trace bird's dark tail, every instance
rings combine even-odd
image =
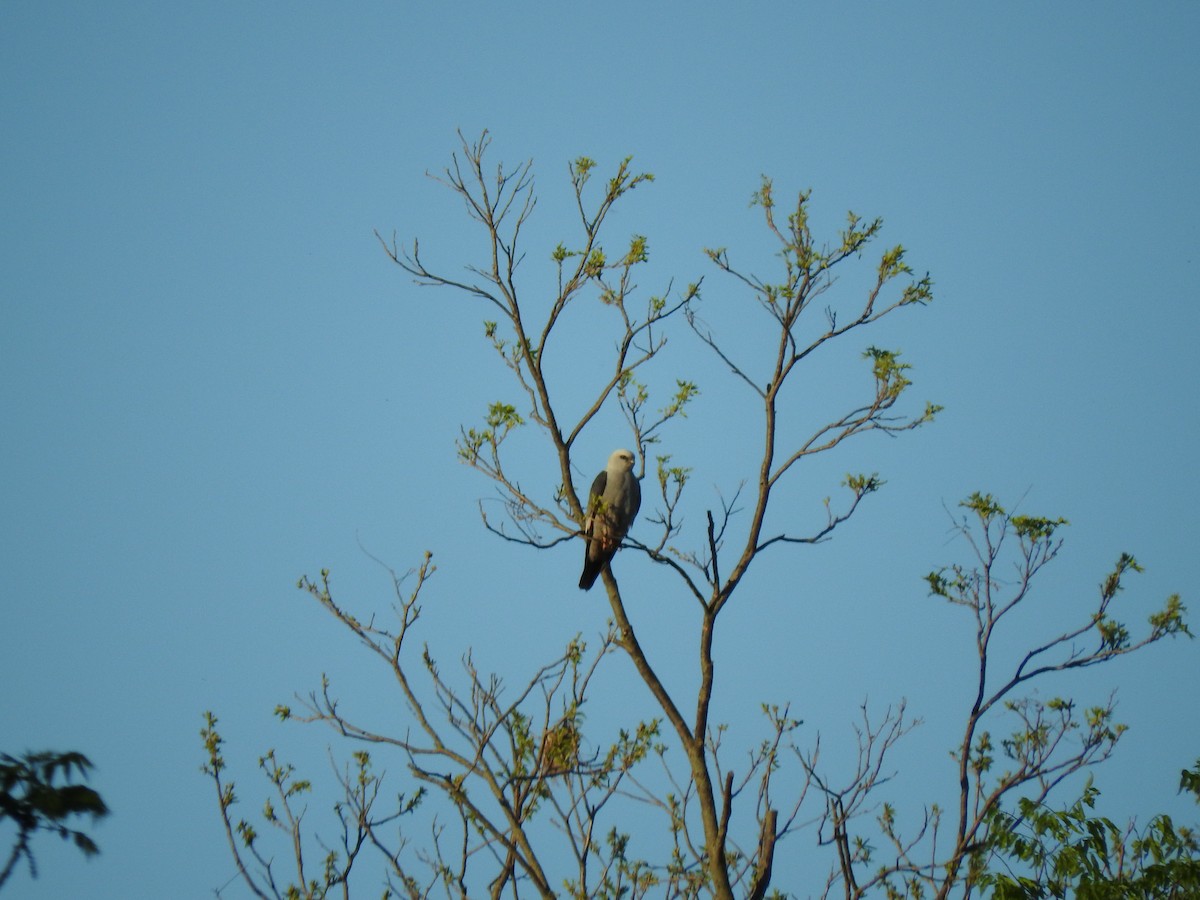
[[[584,568],[579,581],[579,588],[586,591],[591,589],[600,573],[603,567],[603,562],[597,565],[589,561],[585,561]]]

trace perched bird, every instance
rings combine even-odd
[[[586,545],[583,571],[579,583],[580,589],[589,591],[602,570],[614,556],[640,508],[641,496],[639,481],[632,471],[636,459],[631,451],[619,448],[610,455],[606,469],[598,474],[592,484],[583,529]]]

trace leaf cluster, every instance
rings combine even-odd
[[[37,866],[31,847],[32,836],[39,832],[48,832],[70,841],[86,856],[95,856],[99,851],[97,844],[86,832],[71,827],[66,823],[76,817],[85,817],[95,823],[109,814],[109,809],[97,791],[73,779],[86,779],[94,767],[89,759],[80,752],[26,752],[18,757],[0,753],[0,820],[10,820],[17,828],[15,843],[0,873],[0,887],[8,880],[20,859],[25,858],[32,877],[37,877]]]
[[[1043,802],[1023,798],[1014,813],[997,810],[991,815],[988,848],[996,854],[997,862],[978,882],[998,900],[1043,900],[1047,898],[1075,897],[1084,900],[1165,900],[1200,896],[1200,836],[1193,828],[1177,826],[1168,815],[1157,815],[1141,828],[1132,823],[1122,828],[1108,818],[1093,815],[1099,792],[1089,778],[1080,797],[1067,808],[1056,809]],[[1181,774],[1181,790],[1194,790],[1200,770],[1200,763]]]

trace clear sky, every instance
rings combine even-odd
[[[40,879],[20,873],[10,893],[20,898],[208,897],[234,874],[201,763],[201,711],[217,711],[249,815],[266,793],[252,766],[273,745],[324,777],[330,734],[274,723],[270,710],[330,674],[345,693],[371,696],[380,673],[294,586],[299,575],[330,567],[347,603],[384,609],[389,583],[360,546],[403,571],[431,549],[439,562],[425,639],[448,661],[473,644],[481,665],[511,670],[605,624],[603,596],[577,592],[578,546],[533,555],[488,536],[474,505],[491,487],[454,459],[453,438],[494,399],[516,399],[480,337],[484,308],[413,284],[383,256],[371,230],[421,236],[431,260],[455,271],[480,245],[455,199],[423,176],[456,149],[455,129],[493,132],[495,160],[533,159],[541,197],[526,264],[530,279],[545,278],[550,248],[572,239],[566,161],[586,153],[607,171],[629,153],[658,180],[631,196],[614,229],[650,237],[652,290],[704,276],[712,316],[748,300],[703,260],[704,245],[769,263],[769,246],[748,198],[766,172],[782,194],[813,188],[815,226],[832,234],[847,209],[886,219],[884,242],[905,244],[913,267],[933,274],[937,300],[861,339],[904,350],[916,397],[946,406],[937,424],[896,441],[866,439],[793,485],[797,515],[814,513],[845,470],[879,471],[890,483],[830,545],[774,556],[750,584],[717,649],[730,681],[718,718],[790,697],[807,730],[843,740],[864,696],[882,705],[904,697],[928,725],[911,737],[909,761],[945,760],[961,705],[966,621],[925,597],[920,575],[962,556],[944,509],[976,488],[1072,522],[1063,556],[1045,578],[1045,604],[1081,605],[1123,549],[1147,566],[1124,595],[1134,621],[1175,590],[1196,610],[1196,388],[1200,6],[1193,3],[881,4],[613,2],[599,4],[0,3],[0,669],[0,750],[81,749],[97,764],[94,782],[114,812],[95,832],[103,854],[89,863],[54,838],[39,840]],[[1120,716],[1132,729],[1098,779],[1111,815],[1195,812],[1175,795],[1178,771],[1200,756],[1200,646],[1182,640],[1059,686],[1094,704],[1119,687]],[[703,390],[695,415],[671,435],[679,461],[693,465],[697,506],[737,483],[755,443],[727,414],[744,393],[682,332],[658,377],[693,376]],[[632,615],[647,623],[664,668],[682,678],[693,658],[688,604],[673,595],[638,596],[637,575],[651,565],[629,553],[618,560]],[[598,427],[578,447],[588,477],[627,436]],[[904,788],[929,801],[949,790],[945,763],[927,763]],[[814,407],[835,385],[817,367],[807,376]],[[806,893],[812,873],[778,885]]]

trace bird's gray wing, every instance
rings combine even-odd
[[[587,505],[585,509],[585,517],[583,525],[583,532],[587,539],[587,551],[590,552],[591,538],[595,533],[598,519],[601,525],[602,532],[604,519],[602,512],[604,494],[607,487],[607,470],[602,470],[594,479],[590,491]]]
[[[583,571],[578,587],[589,591],[611,554],[605,552],[604,534],[606,530],[605,517],[602,513],[603,499],[607,484],[607,470],[602,470],[595,478],[590,490],[583,527],[585,539],[585,554]]]
[[[600,500],[602,499],[607,486],[607,470],[602,470],[595,478],[591,486],[587,512],[590,515],[595,512]]]

